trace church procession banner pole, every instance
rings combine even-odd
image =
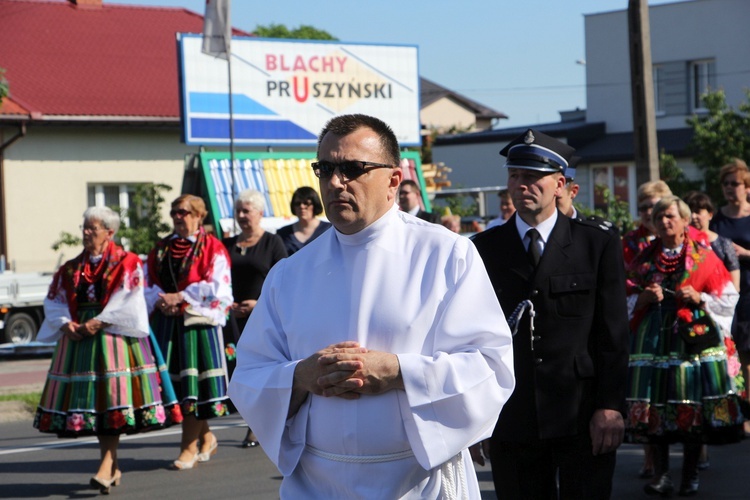
[[[231,62],[231,52],[230,48],[232,35],[230,17],[230,10],[231,0],[206,0],[206,9],[204,19],[203,41],[202,52],[209,55],[226,59],[228,72],[229,114],[230,164],[230,175],[232,202],[236,199],[235,176],[235,168],[233,102]],[[237,233],[236,220],[232,232]],[[216,228],[217,232],[222,228]]]

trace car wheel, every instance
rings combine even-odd
[[[19,344],[27,344],[31,342],[35,339],[37,332],[37,326],[33,318],[29,315],[25,313],[20,312],[12,314],[6,322],[4,332],[4,341],[8,343]]]

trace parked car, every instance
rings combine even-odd
[[[43,302],[47,294],[52,278],[52,274],[36,273],[17,273],[10,271],[0,272],[0,345],[26,345],[35,341],[40,325],[44,319]]]

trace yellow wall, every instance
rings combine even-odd
[[[168,184],[173,189],[164,196],[169,201],[179,195],[182,187],[184,166],[184,155],[197,150],[179,143],[179,135],[173,131],[130,132],[114,131],[61,129],[33,131],[5,151],[3,162],[4,205],[6,226],[8,267],[15,264],[17,272],[37,271],[52,272],[60,263],[77,255],[83,248],[64,247],[57,253],[50,248],[63,231],[78,235],[83,213],[88,204],[87,188],[89,184],[131,184],[151,182]],[[169,205],[165,203],[164,218],[168,220]]]

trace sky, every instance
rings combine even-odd
[[[259,25],[282,24],[292,29],[305,24],[326,31],[343,42],[418,45],[420,75],[508,116],[498,125],[503,128],[560,121],[558,112],[586,108],[584,15],[627,9],[628,0],[440,0],[267,0],[263,2],[252,0],[233,0],[231,8],[231,23],[236,28],[251,32]],[[108,4],[121,4],[182,7],[201,14],[205,12],[205,0],[103,0]],[[648,0],[650,6],[674,2],[676,0]]]

